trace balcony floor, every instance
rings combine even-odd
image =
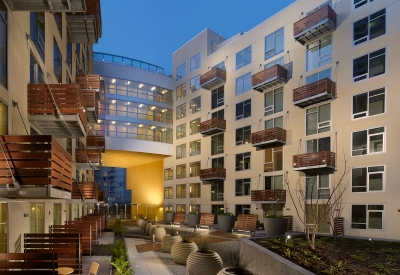
[[[226,130],[219,127],[213,127],[215,128],[211,128],[200,133],[204,136],[202,137],[213,135],[213,134],[225,132]]]
[[[279,85],[282,85],[286,83],[286,81],[282,78],[278,76],[275,76],[275,77],[268,79],[261,83],[255,86],[252,86],[252,90],[253,89],[257,91],[262,92],[267,89],[275,87]]]
[[[21,186],[21,189],[17,192],[16,188],[10,188],[10,191],[7,190],[7,188],[0,188],[0,197],[5,198],[48,198],[67,199],[71,199],[71,192],[66,190],[62,190],[50,184],[45,186]]]
[[[278,139],[273,139],[275,140],[271,140],[258,143],[252,145],[254,148],[255,146],[257,151],[262,150],[263,150],[275,147],[282,146],[286,144],[286,141],[285,141]]]
[[[42,134],[51,135],[57,138],[79,138],[86,137],[86,133],[85,128],[82,123],[80,119],[79,115],[63,115],[62,119],[54,115],[41,115],[39,114],[35,115],[29,114],[29,121],[33,123],[41,132]]]
[[[323,165],[307,166],[295,168],[292,169],[295,171],[311,171],[309,172],[316,170],[331,169],[335,169],[335,166],[325,164]]]
[[[97,113],[95,107],[88,107],[86,108],[87,118],[88,122],[93,123],[97,123],[98,118]]]
[[[308,97],[301,100],[296,101],[292,104],[301,108],[304,108],[310,105],[325,101],[330,100],[335,98],[335,96],[330,93],[326,92],[322,93],[320,93],[314,96]]]
[[[221,78],[217,77],[216,77],[212,79],[211,79],[202,85],[200,86],[204,89],[211,90],[213,90],[225,84],[227,82]]]
[[[212,177],[210,178],[206,178],[200,179],[203,183],[204,184],[210,184],[214,181],[223,181],[227,180],[224,178],[216,177]]]
[[[297,41],[303,45],[308,42],[310,42],[330,32],[335,31],[336,27],[331,20],[327,19],[325,19],[305,30],[294,37]]]
[[[100,170],[102,165],[100,164],[102,163],[97,163],[91,162],[93,163],[75,163],[77,169],[82,170]]]

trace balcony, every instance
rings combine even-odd
[[[37,11],[60,12],[66,12],[71,11],[72,6],[71,5],[71,0],[51,0],[47,1],[39,0],[8,0],[6,1],[12,11],[30,11],[32,12]]]
[[[78,170],[100,170],[101,168],[101,153],[99,149],[76,148],[75,153],[75,164]]]
[[[287,81],[287,71],[285,68],[278,64],[277,64],[273,66],[264,70],[253,75],[252,76],[252,88],[257,91],[262,92],[266,89],[279,85],[285,84]]]
[[[262,150],[279,146],[285,145],[286,143],[286,130],[278,127],[268,129],[264,130],[253,133],[251,139],[253,148],[254,146],[258,150]]]
[[[93,182],[82,182],[76,183],[78,182],[73,182],[72,189],[71,199],[76,199],[93,200],[97,201],[98,199],[98,187],[97,183]]]
[[[294,23],[293,30],[295,40],[296,40],[303,45],[336,29],[337,19],[337,15],[330,5],[326,5],[312,12],[305,17]]]
[[[226,82],[226,71],[223,70],[215,67],[211,69],[211,70],[200,76],[200,86],[205,89],[209,90],[213,90],[225,84]]]
[[[99,149],[101,153],[104,153],[105,151],[105,137],[103,136],[87,136],[86,139],[86,148],[89,149]]]
[[[90,74],[86,75],[76,75],[76,84],[79,84],[82,90],[94,90],[97,92],[99,92],[101,83],[100,82],[100,75],[94,74]]]
[[[86,43],[88,44],[97,43],[102,34],[102,22],[101,13],[100,0],[86,0],[86,11],[79,12],[67,13],[66,18],[68,24],[71,40],[74,43]]]
[[[104,202],[104,191],[98,190],[98,201],[100,202]]]
[[[251,203],[267,204],[279,202],[286,202],[286,190],[272,189],[268,189],[270,190],[251,190]]]
[[[29,121],[35,125],[43,134],[51,135],[57,138],[77,138],[86,137],[87,127],[87,119],[86,108],[83,95],[78,84],[28,84],[28,107]]]
[[[204,136],[208,136],[217,133],[225,132],[226,130],[226,120],[225,120],[218,118],[213,118],[211,119],[200,123],[200,133]]]
[[[86,107],[87,120],[91,123],[97,123],[98,119],[98,113],[99,93],[98,93],[94,90],[82,90],[82,92],[84,99]]]
[[[328,78],[323,79],[303,86],[293,90],[293,101],[294,105],[299,106],[297,107],[303,108],[313,104],[336,98],[336,85],[333,81]]]
[[[311,170],[328,168],[329,169],[335,169],[335,154],[336,153],[325,150],[324,151],[320,151],[311,153],[296,155],[293,156],[293,169],[296,171],[307,171]]]
[[[210,168],[208,169],[201,169],[200,172],[200,180],[203,181],[224,181],[226,178],[226,169],[224,168]]]
[[[68,199],[71,197],[72,183],[72,159],[68,152],[57,142],[55,138],[49,135],[40,135],[36,136],[0,136],[0,143],[1,147],[0,156],[0,197],[11,198],[55,198]]]

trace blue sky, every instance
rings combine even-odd
[[[151,63],[165,68],[165,73],[171,73],[172,53],[204,29],[208,28],[228,38],[240,32],[246,32],[265,20],[272,15],[294,2],[294,0],[200,0],[102,0],[101,4],[103,28],[102,37],[94,47],[95,51],[119,55],[133,58]]]

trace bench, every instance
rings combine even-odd
[[[236,231],[237,234],[239,230],[242,231],[249,231],[251,235],[255,234],[256,227],[258,218],[258,215],[250,214],[239,214],[238,217],[236,224],[236,226],[232,229],[232,233],[234,233]]]
[[[204,227],[208,227],[208,228],[210,231],[212,226],[213,227],[215,216],[215,214],[213,213],[201,213],[200,223],[199,224],[199,228]]]
[[[182,225],[183,224],[185,220],[186,214],[185,212],[176,212],[174,216],[174,219],[172,223],[171,221],[171,225],[176,224],[180,225],[181,227]]]
[[[58,270],[57,253],[0,253],[0,274],[5,275],[58,275]]]

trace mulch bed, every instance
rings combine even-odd
[[[381,274],[400,275],[400,242],[372,241],[357,239],[343,238],[339,238],[335,241],[332,237],[326,237],[318,236],[316,240],[316,247],[314,251],[309,247],[306,238],[303,236],[290,238],[286,243],[286,238],[275,238],[253,239],[254,242],[268,249],[316,274],[329,274],[342,275],[355,274],[364,275],[369,274],[374,275]]]

